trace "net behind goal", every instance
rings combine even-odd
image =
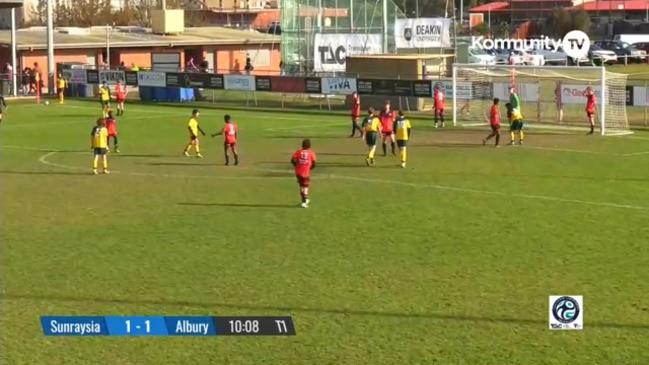
[[[585,90],[590,86],[594,90],[596,97],[595,121],[602,135],[618,135],[631,133],[627,116],[626,103],[627,105],[626,75],[608,72],[602,67],[515,66],[499,65],[453,64],[453,125],[483,125],[489,123],[489,111],[495,97],[501,100],[501,117],[505,119],[505,104],[509,99],[509,85],[514,85],[520,101],[522,115],[527,126],[566,130],[587,130],[589,125],[585,110],[586,106]]]

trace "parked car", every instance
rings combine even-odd
[[[590,59],[601,59],[603,64],[612,64],[617,62],[617,57],[616,53],[610,50],[603,49],[603,48],[595,44],[590,46],[589,55]]]
[[[613,51],[617,56],[618,62],[624,63],[626,58],[631,62],[641,62],[645,60],[647,55],[646,51],[637,49],[628,43],[625,42],[612,40],[613,41],[601,41],[595,42],[595,45],[600,47],[606,50]]]
[[[536,51],[530,50],[512,50],[510,54],[513,59],[513,65],[526,65],[541,66],[545,65],[545,57],[542,55],[536,53]]]
[[[495,57],[495,63],[499,65],[505,65],[509,63],[510,50],[496,49],[489,49],[491,50],[486,50],[487,53]]]
[[[533,53],[533,54],[540,55],[544,57],[545,63],[547,65],[566,65],[567,61],[567,54],[561,49],[555,50],[557,51],[552,50],[540,49],[535,49],[529,51]]]
[[[640,50],[644,50],[644,51],[649,53],[649,42],[642,42],[638,43],[634,43],[632,46]]]
[[[482,49],[477,47],[471,47],[468,51],[469,59],[469,63],[473,64],[490,65],[494,65],[496,62],[496,57],[486,52]]]

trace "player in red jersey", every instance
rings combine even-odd
[[[127,85],[122,84],[121,81],[117,81],[116,87],[115,88],[117,107],[117,116],[123,116],[124,112],[124,104],[126,96],[128,92],[126,86]]]
[[[434,127],[438,129],[438,120],[441,121],[441,127],[444,128],[445,126],[444,115],[444,111],[445,97],[444,92],[440,86],[436,86],[434,93]]]
[[[291,162],[295,168],[295,172],[298,183],[300,187],[300,193],[302,202],[301,205],[304,208],[308,208],[309,201],[310,172],[316,165],[316,155],[311,149],[311,141],[305,138],[302,142],[302,148],[294,153],[292,157]]]
[[[595,119],[596,97],[593,88],[589,86],[586,90],[584,94],[587,100],[586,103],[586,114],[590,124],[590,130],[589,134],[593,134],[595,126]]]
[[[382,145],[383,155],[386,156],[387,154],[387,147],[386,142],[389,138],[391,142],[391,150],[393,155],[396,155],[396,151],[395,146],[396,142],[395,137],[393,132],[393,128],[394,122],[396,118],[395,112],[391,108],[390,101],[385,101],[384,107],[380,114],[379,118],[381,123],[381,129]]]
[[[358,122],[360,117],[361,111],[361,107],[360,96],[355,90],[352,94],[352,107],[351,111],[352,131],[350,138],[354,137],[357,130],[359,131],[361,139],[363,136],[363,131]]]
[[[214,137],[220,135],[224,135],[224,147],[225,165],[228,166],[230,161],[229,152],[230,151],[232,152],[234,159],[234,164],[236,167],[239,163],[239,158],[237,148],[236,149],[238,130],[237,125],[233,122],[231,116],[226,114],[224,117],[225,124],[221,131],[211,135]]]
[[[113,115],[112,111],[108,111],[108,115],[105,119],[105,125],[108,133],[106,146],[107,148],[107,152],[111,151],[110,150],[110,140],[113,139],[114,152],[119,153],[118,145],[118,141],[116,125],[116,121]]]
[[[499,147],[500,136],[501,122],[500,124],[499,98],[494,98],[492,106],[490,112],[490,120],[491,132],[483,141],[483,147],[491,138],[495,137],[495,147]]]

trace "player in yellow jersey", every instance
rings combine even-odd
[[[93,174],[98,174],[97,170],[99,159],[101,158],[103,166],[103,173],[108,175],[107,150],[107,144],[108,132],[105,126],[105,122],[104,118],[98,118],[96,122],[96,126],[92,128],[91,135],[91,147],[93,150],[94,157],[93,164]]]
[[[368,115],[364,119],[362,123],[361,127],[364,133],[364,138],[369,150],[366,160],[367,166],[373,166],[375,161],[374,162],[374,157],[376,149],[378,139],[378,135],[381,128],[381,123],[379,119],[375,114],[374,108],[370,107],[368,110]]]
[[[405,116],[402,110],[399,110],[397,119],[395,120],[393,130],[396,136],[396,141],[400,152],[401,160],[401,165],[404,169],[406,167],[407,153],[407,146],[411,133],[411,123]]]
[[[509,117],[511,122],[510,129],[510,134],[511,138],[510,145],[515,145],[515,135],[517,131],[519,135],[519,145],[523,145],[524,137],[524,133],[522,129],[523,127],[523,117],[519,109],[514,107],[511,103],[506,103],[508,117]]]
[[[59,104],[63,104],[64,102],[64,94],[67,84],[66,80],[64,79],[62,74],[58,74],[57,83],[57,95],[59,103]]]
[[[184,151],[184,156],[190,156],[189,152],[193,146],[196,152],[196,157],[203,157],[200,152],[200,149],[198,135],[199,131],[204,137],[206,135],[199,125],[197,118],[199,117],[200,113],[197,109],[192,110],[192,115],[188,122],[188,128],[190,136],[190,140]]]
[[[109,86],[105,82],[100,86],[99,93],[100,99],[102,107],[102,113],[104,118],[108,118],[108,113],[110,110],[110,102],[111,96]]]

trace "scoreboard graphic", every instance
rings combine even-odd
[[[203,316],[44,316],[39,319],[45,336],[295,336],[296,334],[292,316],[277,316],[273,317],[263,316],[250,317],[240,316],[235,317]]]

